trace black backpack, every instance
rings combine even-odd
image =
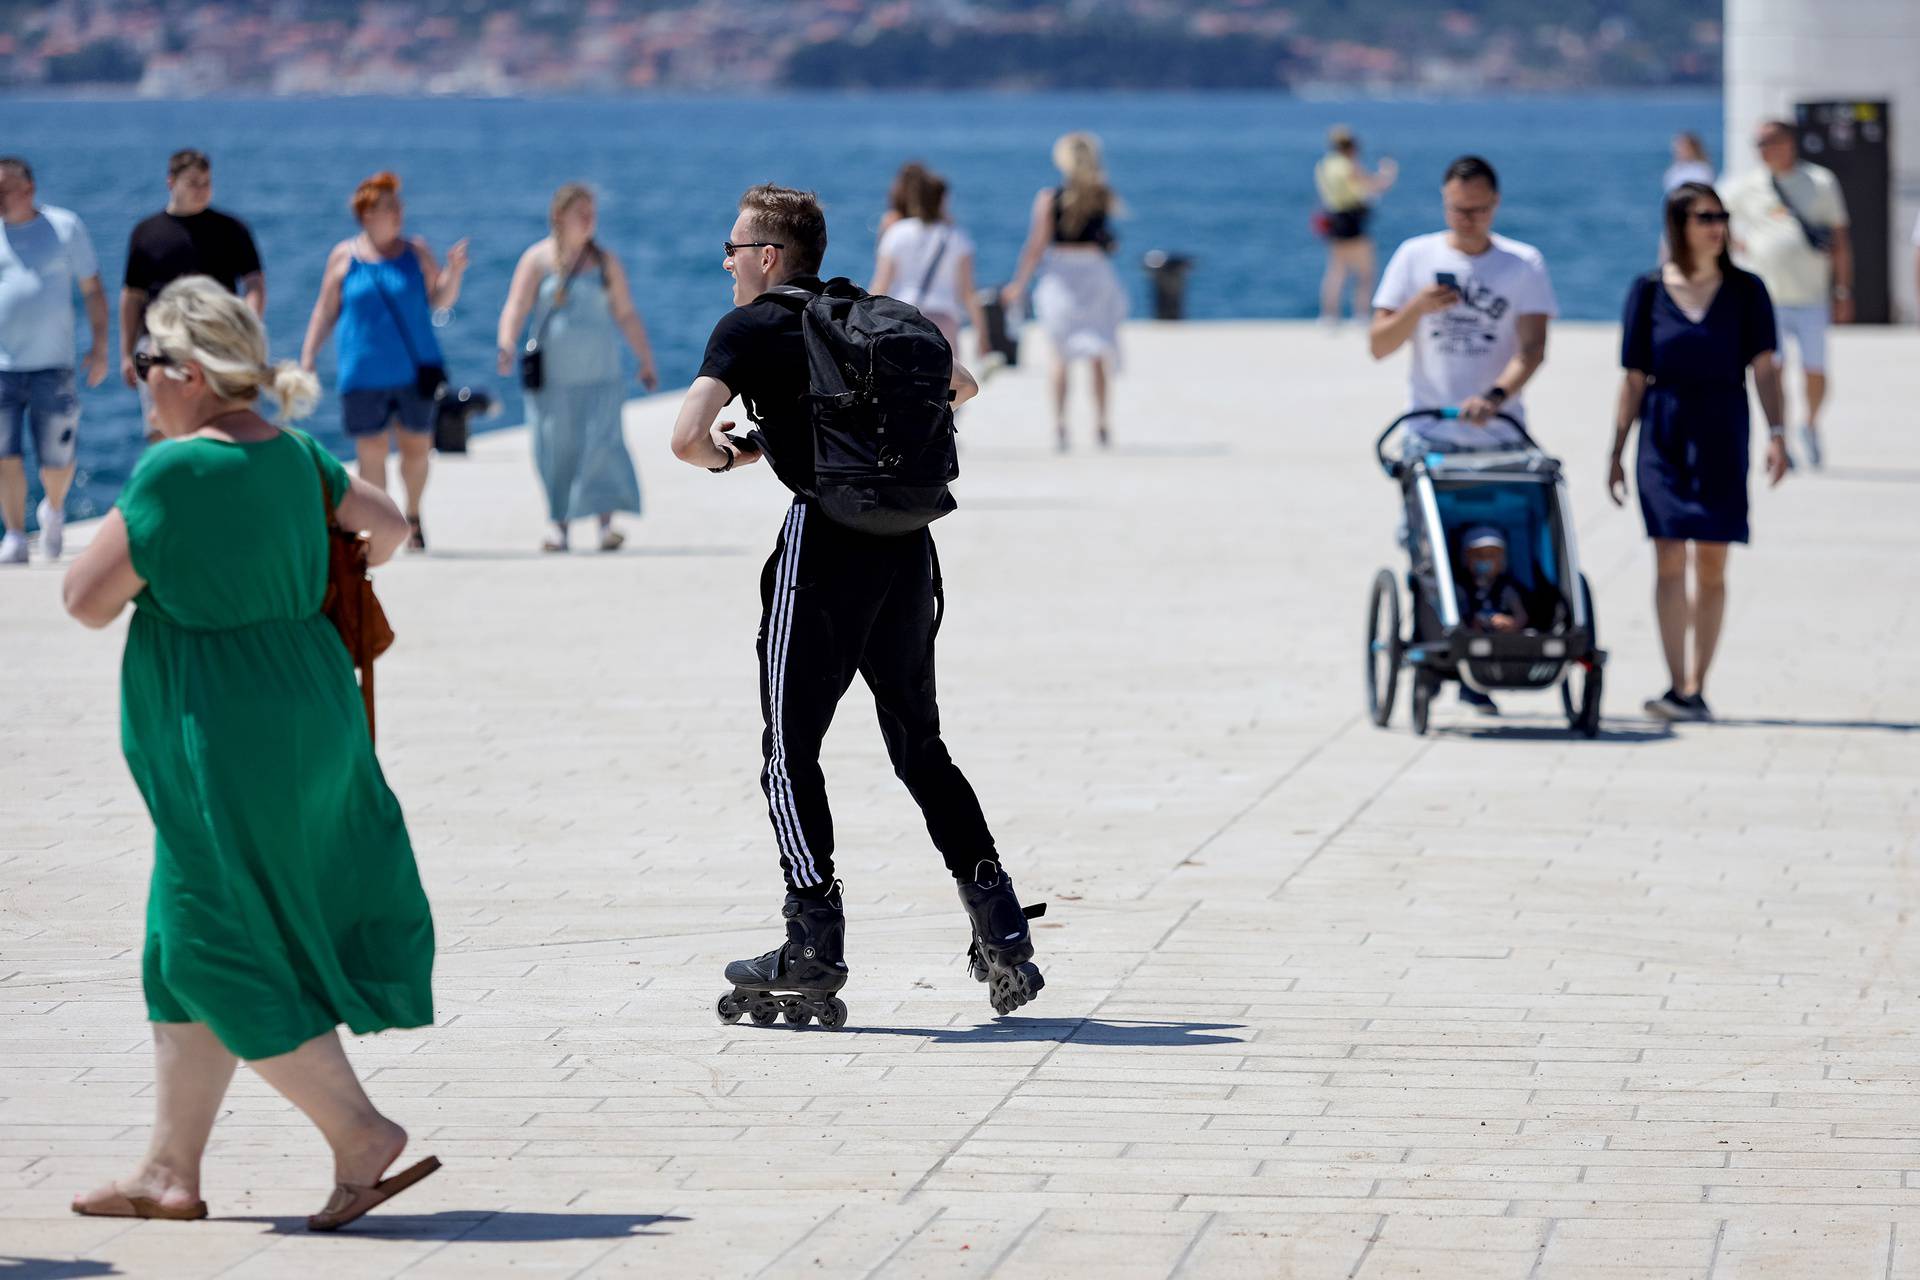
[[[775,286],[768,294],[799,308],[809,368],[807,403],[812,424],[815,485],[811,495],[823,513],[842,526],[871,534],[896,535],[916,532],[957,507],[948,487],[959,473],[951,399],[952,351],[939,329],[912,306],[889,297],[869,294],[845,278],[834,278],[817,293],[791,285]]]

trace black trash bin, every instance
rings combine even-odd
[[[469,420],[474,417],[489,418],[498,412],[498,404],[488,392],[467,386],[446,389],[436,403],[433,421],[434,450],[443,454],[466,454],[470,431]]]
[[[1144,254],[1143,262],[1151,287],[1154,319],[1166,321],[1182,320],[1185,313],[1185,295],[1187,278],[1193,267],[1193,259],[1188,256],[1156,250]]]

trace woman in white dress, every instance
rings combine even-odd
[[[1107,384],[1120,365],[1119,327],[1127,312],[1127,298],[1110,261],[1116,242],[1110,223],[1122,208],[1102,168],[1099,140],[1091,133],[1074,132],[1057,140],[1052,157],[1063,178],[1059,186],[1040,191],[1034,199],[1029,233],[1013,280],[1003,294],[1010,311],[1020,305],[1037,270],[1040,274],[1033,298],[1035,315],[1056,349],[1052,381],[1057,447],[1064,452],[1069,446],[1066,411],[1069,364],[1082,358],[1091,362],[1097,441],[1105,448],[1111,441]]]
[[[976,294],[974,272],[975,247],[967,232],[952,221],[947,208],[948,187],[944,179],[923,171],[904,191],[904,215],[889,225],[880,238],[877,267],[870,292],[891,296],[916,307],[939,327],[958,356],[962,316],[972,321],[976,334],[985,333],[984,320]]]

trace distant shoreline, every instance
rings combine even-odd
[[[112,85],[76,86],[69,90],[50,90],[43,86],[22,90],[0,89],[0,102],[40,103],[331,102],[395,102],[500,103],[741,101],[799,99],[913,98],[917,99],[1114,98],[1266,98],[1307,103],[1429,103],[1615,100],[1629,90],[1648,103],[1697,103],[1722,99],[1723,89],[1676,82],[1672,85],[1584,86],[1562,89],[1466,88],[1446,92],[1427,87],[1339,90],[1325,85],[1294,89],[1203,88],[1086,88],[874,89],[745,87],[729,91],[663,90],[658,91],[488,94],[278,94],[246,91],[174,96],[144,95],[134,89],[115,89]]]

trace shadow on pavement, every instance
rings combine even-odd
[[[1580,734],[1563,726],[1506,724],[1481,722],[1467,725],[1434,726],[1434,733],[1461,737],[1519,741],[1587,741]],[[1670,726],[1648,726],[1608,727],[1604,722],[1594,742],[1627,744],[1666,741],[1676,737]]]
[[[1783,718],[1738,718],[1718,717],[1711,722],[1687,727],[1708,730],[1717,727],[1752,728],[1769,728],[1883,731],[1893,733],[1909,733],[1920,732],[1920,723],[1911,722],[1868,720],[1830,720]]]
[[[1176,1047],[1244,1043],[1240,1038],[1200,1033],[1246,1029],[1243,1025],[1188,1022],[1000,1017],[989,1023],[966,1027],[915,1028],[853,1025],[838,1034],[872,1034],[923,1037],[941,1044],[965,1044],[1051,1042],[1111,1047]]]
[[[62,1261],[51,1259],[0,1255],[0,1277],[4,1280],[80,1280],[84,1278],[121,1274],[112,1264],[87,1260]]]
[[[523,1212],[447,1211],[430,1214],[371,1214],[345,1228],[342,1234],[387,1240],[517,1243],[588,1239],[616,1239],[669,1234],[640,1229],[663,1223],[682,1223],[691,1219],[675,1215]],[[271,1227],[272,1234],[307,1235],[306,1217],[293,1217],[221,1217],[219,1221],[260,1223]],[[0,1270],[0,1277],[13,1280],[11,1274]]]

